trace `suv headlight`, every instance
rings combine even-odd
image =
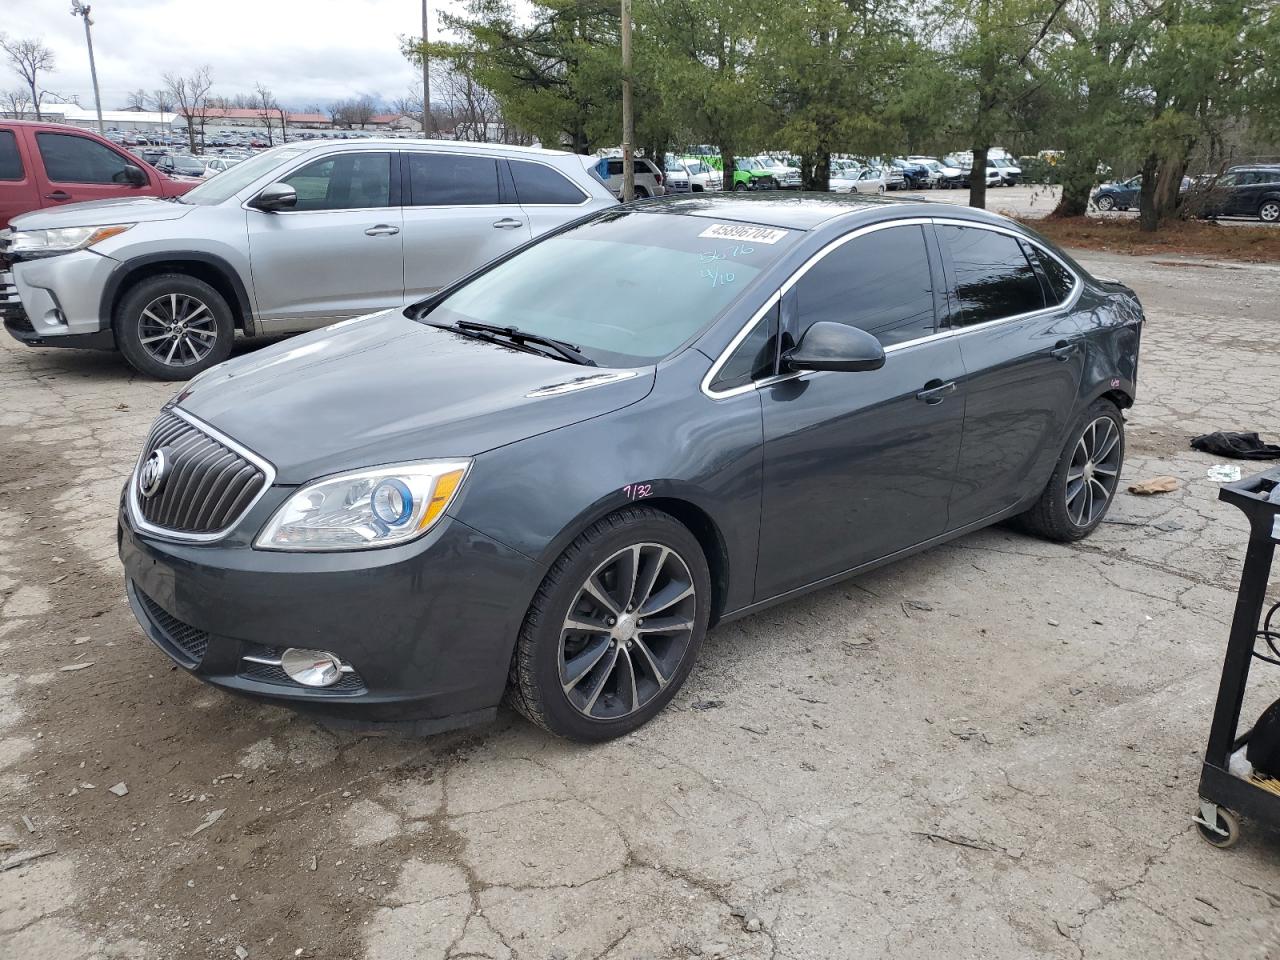
[[[305,484],[281,505],[255,541],[256,548],[292,551],[337,551],[366,549],[407,543],[425,534],[442,516],[464,482],[471,465],[470,459],[399,464],[335,475]]]
[[[10,234],[8,253],[28,257],[52,256],[86,248],[122,233],[131,228],[135,224],[115,224],[112,225],[61,228],[42,230],[15,230]]]

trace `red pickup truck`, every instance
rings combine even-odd
[[[171,197],[183,194],[199,183],[197,179],[176,179],[165,176],[142,160],[94,133],[68,125],[0,119],[0,230],[6,229],[12,217],[41,208],[77,202],[122,197],[152,196]]]

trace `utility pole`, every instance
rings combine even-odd
[[[73,16],[79,16],[83,18],[93,87],[97,117],[97,124],[100,135],[105,135],[98,81],[92,43],[91,31],[90,6],[82,4],[79,0],[72,0],[71,12]]]
[[[631,5],[630,0],[621,0],[621,27],[622,83],[622,119],[623,183],[622,198],[625,203],[633,200],[635,195],[634,142],[634,122],[632,98],[632,38]]]
[[[424,136],[430,136],[434,131],[434,124],[431,112],[430,97],[429,60],[426,49],[429,38],[429,23],[428,0],[422,0],[422,62],[423,108],[422,127]]]

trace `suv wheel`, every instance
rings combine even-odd
[[[702,549],[689,530],[669,515],[653,509],[630,507],[600,520],[575,539],[553,565],[534,598],[520,632],[510,671],[509,700],[527,719],[560,736],[584,742],[601,741],[624,735],[648,721],[672,699],[691,669],[708,627],[711,595],[709,571]]]
[[[637,184],[634,188],[634,195],[635,199],[644,199],[650,196],[648,189],[645,187]]]
[[[1097,198],[1096,205],[1100,211],[1111,211],[1116,205],[1113,197],[1105,195]]]
[[[120,301],[113,322],[117,346],[130,365],[143,374],[162,380],[185,380],[226,359],[230,353],[234,336],[234,323],[230,308],[220,293],[204,281],[181,274],[164,274],[145,279],[130,289]]]
[[[1270,223],[1280,222],[1280,200],[1271,199],[1263,202],[1259,209],[1259,217],[1263,222]]]

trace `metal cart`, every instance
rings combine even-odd
[[[1200,805],[1194,820],[1204,840],[1220,848],[1230,847],[1239,839],[1239,816],[1280,828],[1280,795],[1228,771],[1232,754],[1247,743],[1252,730],[1238,733],[1241,710],[1252,661],[1256,658],[1280,667],[1280,603],[1272,604],[1264,619],[1262,615],[1275,548],[1280,541],[1280,467],[1220,487],[1219,498],[1240,508],[1250,520],[1250,534],[1199,787]]]

